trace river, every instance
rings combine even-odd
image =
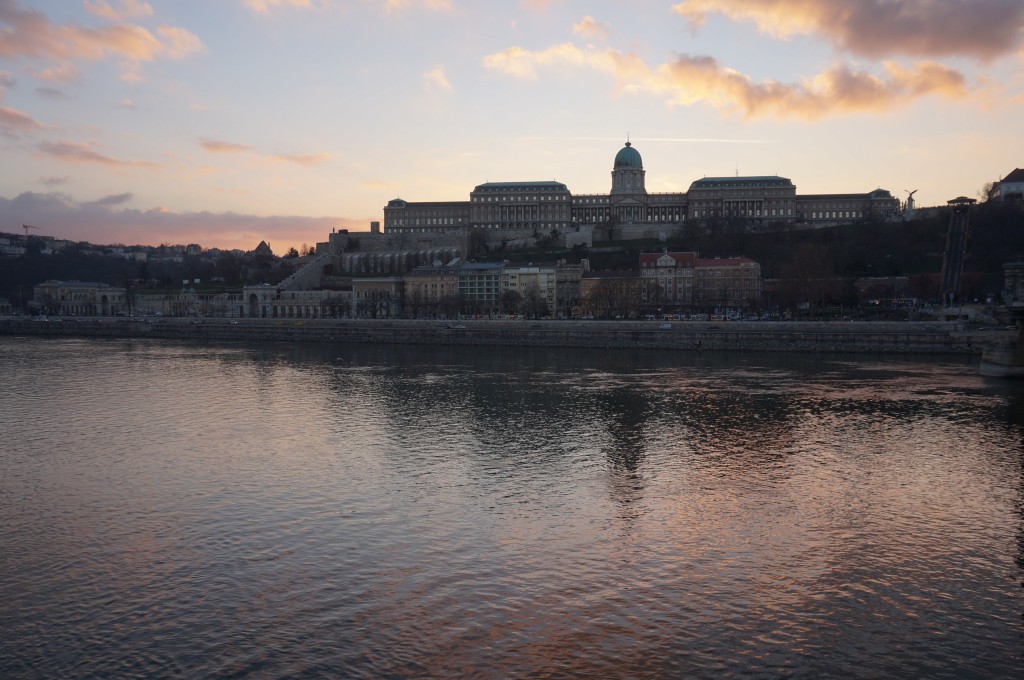
[[[836,677],[1024,678],[1024,385],[979,377],[975,361],[954,359],[392,346],[179,343],[171,341],[0,337],[0,678],[295,677]]]

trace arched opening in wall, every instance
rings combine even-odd
[[[254,293],[249,296],[249,307],[248,316],[254,318],[259,316],[259,311],[258,298]]]
[[[100,300],[101,310],[101,316],[108,316],[110,313],[109,299],[106,295],[102,295]]]

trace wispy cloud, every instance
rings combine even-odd
[[[212,153],[235,153],[252,150],[250,145],[240,144],[211,139],[201,139],[200,143],[203,149]]]
[[[588,39],[602,41],[607,39],[610,31],[610,25],[606,22],[597,21],[592,17],[588,15],[582,18],[578,23],[573,26],[573,34],[582,36]]]
[[[288,7],[308,9],[314,7],[313,3],[309,0],[243,0],[242,5],[259,14],[267,14],[273,9],[284,7]]]
[[[1024,2],[1018,0],[802,0],[683,0],[672,8],[696,27],[701,26],[710,14],[721,14],[733,20],[754,22],[761,31],[780,38],[804,34],[820,36],[851,54],[872,58],[881,58],[899,55],[930,58],[964,56],[987,60],[1013,52],[1020,46],[1024,29]]]
[[[652,67],[636,56],[609,49],[581,48],[567,43],[536,52],[516,46],[483,58],[484,68],[528,81],[537,79],[539,69],[564,67],[589,68],[610,74],[622,92],[644,92],[663,97],[668,104],[678,105],[709,104],[719,109],[738,111],[746,119],[765,117],[817,119],[831,115],[859,111],[885,111],[930,94],[959,97],[967,92],[965,77],[957,71],[933,62],[923,62],[908,68],[887,61],[881,66],[881,75],[839,64],[796,83],[781,83],[773,80],[757,81],[706,56],[679,55],[675,60]]]
[[[443,67],[438,66],[422,74],[422,78],[425,86],[429,91],[449,93],[453,91],[452,86],[448,80]]]
[[[230,142],[213,139],[200,139],[200,146],[209,153],[223,154],[248,153],[268,161],[293,163],[307,167],[311,167],[325,163],[331,159],[330,153],[263,154],[258,151],[250,145]]]
[[[79,69],[73,64],[69,62],[65,62],[57,65],[44,68],[30,68],[29,73],[38,80],[60,84],[67,84],[75,81],[80,77],[81,73]]]
[[[66,162],[94,164],[112,167],[133,167],[158,168],[158,164],[146,161],[128,161],[115,158],[96,151],[92,146],[85,145],[67,141],[43,142],[37,145],[37,149],[47,156]]]
[[[20,133],[32,132],[47,127],[30,116],[22,112],[12,108],[0,106],[0,133],[10,137]]]
[[[130,19],[146,17],[153,15],[153,9],[148,3],[137,0],[121,0],[116,9],[108,2],[104,0],[84,0],[83,6],[89,13],[113,22],[120,22]]]
[[[38,181],[42,184],[49,187],[58,186],[68,183],[71,177],[64,175],[66,176],[54,177],[40,177]]]
[[[49,99],[60,100],[67,99],[66,93],[56,88],[45,86],[36,88],[35,92],[38,96]]]
[[[267,157],[272,160],[293,163],[307,167],[311,167],[325,163],[331,159],[330,154],[324,153],[301,153],[297,154],[279,154]]]

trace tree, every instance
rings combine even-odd
[[[523,308],[525,313],[532,318],[540,318],[547,315],[549,311],[546,300],[538,286],[532,286],[527,289],[526,293],[523,297]]]
[[[285,257],[290,258],[295,258],[299,256],[298,250],[293,246],[288,249]]]
[[[503,290],[500,301],[502,312],[508,314],[514,314],[518,313],[521,304],[522,298],[518,291],[512,289]]]

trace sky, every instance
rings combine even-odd
[[[487,181],[558,180],[575,193],[608,193],[613,156],[628,138],[642,155],[648,192],[682,192],[701,176],[779,175],[793,179],[799,193],[866,192],[881,186],[902,199],[913,189],[918,205],[938,205],[960,195],[976,197],[981,187],[1024,165],[1024,1],[1014,0],[607,0],[0,0],[0,231],[20,233],[23,223],[38,227],[31,233],[104,244],[187,244],[249,250],[265,239],[276,253],[325,240],[333,228],[366,232],[391,198],[413,201],[467,200],[472,187]]]

